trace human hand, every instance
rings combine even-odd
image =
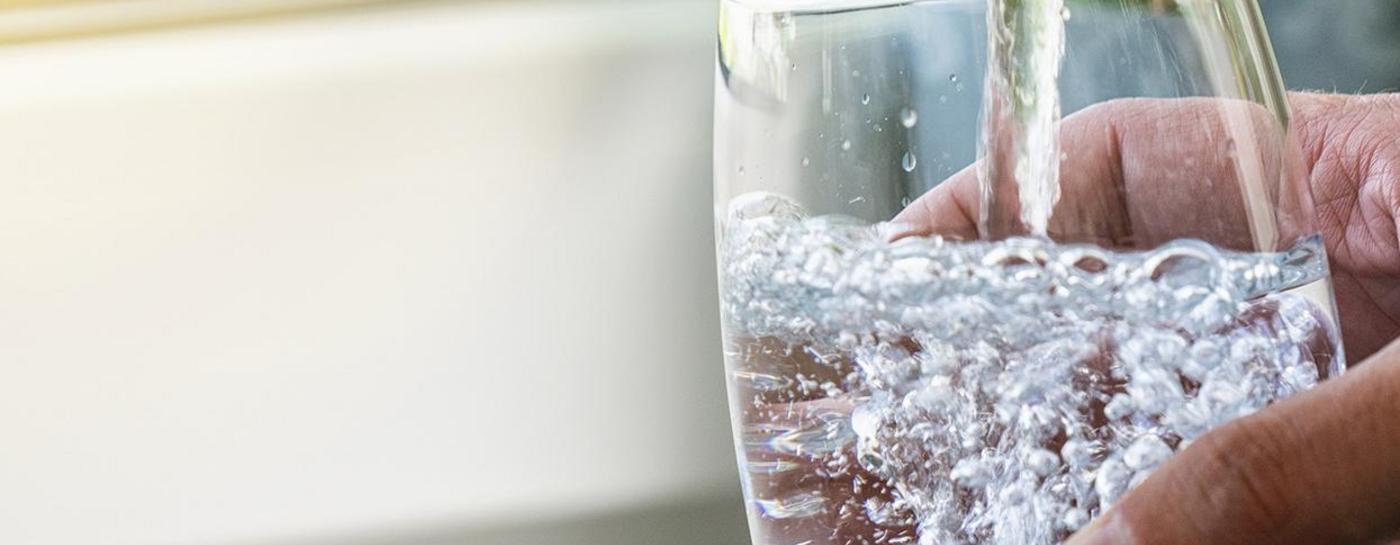
[[[1370,357],[1366,364],[1339,379],[1223,427],[1198,440],[1069,542],[1074,545],[1299,544],[1367,544],[1395,536],[1400,528],[1400,382],[1400,345],[1376,354],[1400,333],[1400,240],[1396,239],[1400,200],[1400,96],[1353,97],[1292,94],[1295,139],[1303,151],[1301,164],[1306,182],[1302,209],[1313,209],[1328,248],[1347,350],[1355,362]],[[1241,215],[1246,205],[1234,185],[1211,182],[1234,175],[1230,160],[1216,151],[1223,128],[1199,102],[1164,100],[1134,100],[1103,104],[1065,119],[1062,131],[1063,148],[1072,153],[1062,163],[1064,195],[1050,231],[1103,243],[1148,246],[1182,235],[1179,228],[1209,232],[1213,242],[1246,246],[1250,243],[1228,225],[1208,225],[1208,218]],[[975,237],[979,210],[976,174],[968,169],[923,197],[897,218],[929,232]]]
[[[1246,250],[1252,246],[1245,216],[1250,213],[1240,191],[1234,153],[1220,144],[1229,139],[1219,103],[1210,99],[1137,99],[1104,103],[1067,117],[1061,131],[1062,148],[1068,152],[1061,164],[1062,195],[1049,227],[1053,239],[1094,242],[1104,246],[1149,248],[1177,238],[1204,238],[1218,245]],[[1400,241],[1397,237],[1397,213],[1400,209],[1400,95],[1358,96],[1292,94],[1294,138],[1302,151],[1300,165],[1304,194],[1275,194],[1280,209],[1304,212],[1308,218],[1279,217],[1280,228],[1314,229],[1323,235],[1328,250],[1348,355],[1357,362],[1372,355],[1400,335]],[[970,166],[910,205],[896,220],[917,227],[917,232],[975,239],[980,213],[978,175]],[[1279,149],[1270,142],[1254,142],[1262,156],[1277,156]],[[1270,123],[1262,109],[1244,112],[1257,122]],[[1287,162],[1267,160],[1264,168]],[[991,225],[993,231],[1005,231],[1005,225]],[[1001,220],[1016,214],[1001,213]]]

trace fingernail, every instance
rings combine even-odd
[[[1073,535],[1064,545],[1133,545],[1134,541],[1129,533],[1124,530],[1119,522],[1110,513],[1097,518],[1090,524]]]

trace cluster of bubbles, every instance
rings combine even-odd
[[[825,477],[858,480],[849,499],[805,494],[799,510],[778,511],[775,517],[817,518],[840,511],[833,525],[913,529],[884,541],[866,536],[864,543],[1041,545],[1061,542],[1143,480],[1172,455],[1209,430],[1309,387],[1341,369],[1336,332],[1322,304],[1289,290],[1326,278],[1326,260],[1315,240],[1279,254],[1234,254],[1198,241],[1178,241],[1149,252],[1126,253],[1024,238],[999,242],[951,242],[932,237],[895,238],[889,225],[871,226],[852,219],[807,216],[793,201],[761,192],[735,199],[724,222],[721,252],[726,338],[782,345],[787,352],[822,354],[813,365],[829,367],[834,379],[819,384],[800,373],[767,375],[731,357],[733,380],[767,380],[762,400],[740,399],[743,423],[753,430],[803,401],[848,409],[824,412],[814,433],[798,434],[790,426],[768,440],[746,441],[750,460],[765,459],[763,450],[781,450],[809,457],[810,465],[789,464],[784,471],[825,467]],[[880,494],[860,497],[860,479],[876,479]],[[761,507],[782,499],[754,497]]]

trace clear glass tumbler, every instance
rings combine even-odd
[[[1060,184],[1050,193],[1027,192],[1018,175],[1029,155],[1014,137],[1034,96],[992,93],[987,68],[1005,60],[995,48],[1003,19],[982,0],[723,0],[721,8],[716,96],[715,188],[725,355],[737,448],[754,544],[1059,544],[1201,434],[1344,371],[1326,255],[1317,233],[1282,86],[1254,0],[1066,0],[1058,103],[1066,115],[1054,133]],[[1040,233],[1033,210],[1053,211]]]

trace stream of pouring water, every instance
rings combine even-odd
[[[982,138],[982,207],[984,222],[993,214],[994,183],[1007,174],[998,170],[1009,166],[1017,188],[1021,222],[1033,235],[1046,237],[1052,211],[1060,196],[1059,173],[1060,150],[1058,128],[1061,115],[1058,86],[1058,78],[1064,50],[1066,11],[1064,0],[988,0],[989,54]]]

